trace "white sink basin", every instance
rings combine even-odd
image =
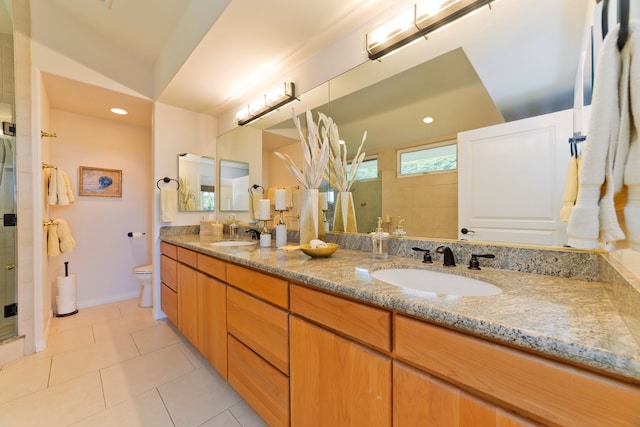
[[[374,278],[396,286],[440,294],[460,296],[486,296],[498,294],[502,292],[500,288],[486,282],[469,277],[420,269],[381,269],[370,274]]]
[[[219,241],[210,243],[211,245],[216,246],[244,246],[255,245],[257,241],[239,240],[222,240],[224,241]]]

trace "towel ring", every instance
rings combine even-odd
[[[162,180],[164,183],[168,183],[171,181],[175,181],[177,185],[177,189],[180,189],[180,183],[176,179],[172,179],[168,177],[164,177],[164,178],[159,179],[156,184],[156,185],[159,190],[161,189],[159,185],[159,184]]]
[[[252,194],[255,192],[253,190],[261,189],[261,194],[264,194],[264,187],[261,186],[257,184],[255,184],[250,187],[249,186],[248,192]]]

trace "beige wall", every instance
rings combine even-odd
[[[73,251],[49,258],[49,279],[44,283],[52,288],[52,303],[55,302],[56,276],[64,276],[64,262],[68,260],[70,273],[76,274],[78,286],[78,307],[89,306],[139,296],[140,287],[133,274],[134,267],[151,263],[151,200],[155,184],[151,177],[151,128],[125,124],[119,122],[53,109],[50,113],[50,127],[58,136],[50,141],[50,162],[68,174],[75,202],[67,206],[45,206],[46,217],[54,219],[61,218],[68,222],[77,245]],[[122,170],[122,197],[79,196],[79,166]],[[129,231],[147,233],[142,237],[131,238],[126,235]]]
[[[457,239],[457,223],[458,197],[457,172],[444,172],[412,177],[396,178],[396,149],[388,149],[379,153],[378,162],[382,177],[382,217],[391,216],[393,228],[398,223],[398,216],[405,220],[403,224],[405,230],[409,236],[419,236]]]
[[[400,215],[404,220],[404,228],[409,236],[457,239],[458,213],[457,171],[437,173],[415,177],[396,178],[396,148],[391,148],[378,153],[378,163],[381,179],[381,211],[383,219],[390,215],[394,229]],[[285,167],[283,162],[271,152],[265,152],[269,159],[269,186],[297,185],[297,181]],[[354,200],[357,212],[362,202],[373,209],[377,208],[380,202],[377,192],[378,182],[354,184]],[[289,155],[299,164],[302,160],[301,143],[292,139],[288,139],[293,143],[275,150]],[[376,224],[377,215],[362,215],[357,213],[358,230],[364,232],[372,231]],[[297,224],[291,220],[289,229],[297,229]],[[429,141],[422,141],[417,145],[423,145]],[[295,209],[287,214],[297,214]]]

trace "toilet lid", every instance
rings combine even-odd
[[[137,267],[134,269],[134,273],[139,274],[151,274],[152,272],[152,265],[144,265],[146,266],[141,266]]]

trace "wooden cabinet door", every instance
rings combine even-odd
[[[290,324],[291,365],[290,370],[291,404],[291,426],[390,426],[392,421],[391,408],[391,360],[365,347],[345,339],[299,318],[291,317]]]
[[[178,328],[189,341],[197,347],[199,347],[198,338],[198,312],[197,271],[189,266],[182,264],[178,264]]]
[[[197,276],[198,284],[198,307],[199,323],[198,327],[199,335],[199,348],[201,352],[216,370],[225,378],[227,378],[227,336],[226,287],[225,283],[199,272]]]
[[[167,318],[177,327],[178,323],[178,299],[177,294],[174,290],[169,287],[164,283],[161,283],[161,307],[162,311],[166,314]]]
[[[460,427],[470,426],[479,427],[513,427],[526,426],[531,424],[488,403],[484,402],[453,386],[399,362],[393,361],[393,425],[397,427],[428,426],[437,426]]]

